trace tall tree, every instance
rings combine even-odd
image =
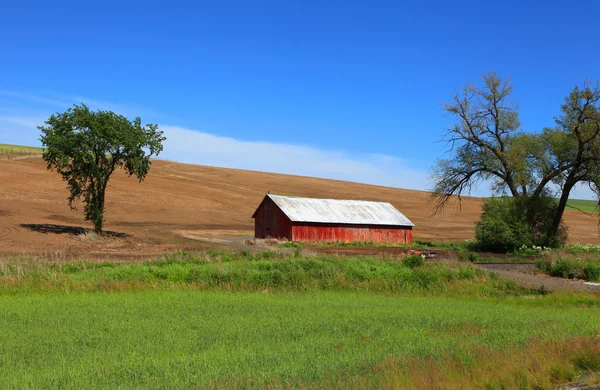
[[[166,139],[156,125],[150,124],[142,126],[139,116],[132,121],[111,111],[92,111],[83,104],[74,106],[63,113],[54,114],[38,129],[42,132],[41,141],[45,148],[43,156],[49,170],[56,170],[67,183],[70,194],[68,198],[69,206],[73,209],[76,200],[82,198],[84,205],[85,220],[93,221],[95,232],[102,233],[105,205],[105,195],[110,177],[116,169],[123,169],[127,175],[136,177],[141,183],[149,172],[152,156],[157,156],[163,149],[162,143]]]
[[[535,224],[535,205],[542,196],[553,196],[559,199],[551,224],[546,233],[549,237],[557,235],[569,195],[576,184],[585,182],[596,194],[600,196],[600,89],[587,81],[582,88],[577,87],[566,97],[561,109],[562,113],[555,121],[557,126],[545,129],[540,133],[526,133],[520,130],[517,105],[510,100],[513,89],[509,79],[502,80],[494,72],[483,76],[483,88],[471,84],[455,95],[452,102],[444,105],[444,111],[458,120],[448,129],[446,139],[449,146],[450,158],[438,160],[433,169],[432,176],[434,183],[433,194],[438,212],[454,197],[469,193],[474,185],[482,181],[491,181],[494,193],[507,194],[516,199],[526,197],[526,203],[531,205],[528,209],[530,223]]]

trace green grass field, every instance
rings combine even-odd
[[[554,308],[522,301],[479,301],[335,292],[275,294],[179,291],[99,293],[0,296],[0,388],[84,388],[103,387],[196,388],[214,384],[251,383],[259,387],[273,382],[283,384],[318,383],[339,375],[358,375],[366,373],[389,357],[441,357],[449,353],[468,364],[473,346],[494,349],[526,346],[532,340],[561,339],[577,335],[591,336],[599,327],[600,309]]]
[[[569,199],[567,203],[567,209],[577,209],[589,213],[598,213],[599,210],[597,209],[598,201],[588,200]]]
[[[416,388],[545,388],[600,366],[600,328],[600,297],[590,294],[545,295],[538,291],[524,290],[466,265],[446,266],[432,263],[411,269],[398,260],[374,258],[304,257],[301,252],[278,253],[226,252],[211,251],[204,253],[176,253],[148,262],[134,264],[79,262],[53,264],[26,257],[0,258],[0,388],[379,388],[383,387]]]
[[[24,146],[5,144],[0,144],[0,155],[12,156],[29,155],[35,155],[43,153],[43,148]]]

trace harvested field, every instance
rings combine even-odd
[[[313,197],[389,201],[416,224],[414,235],[416,239],[459,240],[473,238],[473,226],[481,211],[481,200],[474,198],[467,199],[460,210],[456,205],[449,208],[441,215],[431,216],[432,209],[428,205],[429,194],[425,192],[314,178],[210,167],[183,164],[158,160],[154,162],[148,178],[142,184],[120,172],[115,173],[107,191],[106,230],[114,232],[110,237],[101,239],[85,231],[92,225],[84,222],[82,212],[69,210],[66,199],[68,194],[64,184],[56,173],[48,171],[40,158],[33,157],[15,160],[0,160],[0,253],[31,253],[56,259],[85,254],[90,257],[118,259],[142,259],[162,253],[182,249],[190,250],[210,246],[228,246],[223,237],[232,236],[240,242],[253,235],[252,213],[267,192]],[[571,240],[582,243],[600,243],[596,218],[570,209],[566,214]]]

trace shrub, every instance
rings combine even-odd
[[[483,212],[475,228],[478,245],[481,249],[496,252],[507,252],[514,251],[520,248],[533,246],[546,247],[557,247],[563,244],[566,239],[566,227],[562,222],[559,232],[556,236],[549,237],[548,232],[552,223],[557,204],[556,200],[550,197],[543,196],[535,200],[525,197],[517,199],[506,197],[484,199]]]
[[[415,268],[420,267],[424,265],[424,260],[421,256],[417,255],[410,255],[403,258],[402,263],[405,266],[411,268]]]
[[[583,271],[585,276],[588,281],[596,282],[600,282],[600,264],[590,263],[589,263],[584,267]]]
[[[552,267],[552,261],[548,259],[541,259],[536,262],[536,268],[545,273],[550,274]]]
[[[538,268],[543,272],[555,277],[569,278],[573,275],[573,271],[577,269],[581,269],[581,265],[578,261],[565,259],[551,260],[545,259],[547,260],[540,260],[536,263]]]
[[[477,262],[481,261],[481,257],[476,253],[470,252],[468,256],[468,260],[471,262]]]
[[[477,241],[482,249],[497,252],[505,252],[512,251],[524,245],[533,245],[533,232],[522,212],[520,213],[513,198],[503,197],[501,198],[492,198],[484,200],[483,211],[480,219],[477,223],[475,228]]]
[[[569,260],[559,259],[553,264],[550,270],[550,275],[557,277],[568,278],[574,268],[574,264]]]
[[[481,257],[476,253],[472,252],[459,252],[458,256],[459,260],[473,262],[479,262],[481,261]]]

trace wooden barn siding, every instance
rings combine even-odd
[[[344,242],[359,241],[369,241],[381,243],[412,243],[412,227],[361,225],[316,224],[304,223],[294,223],[292,230],[293,241],[320,242],[329,242],[340,241]]]
[[[259,207],[255,216],[255,238],[284,238],[292,241],[292,224],[290,220],[271,199],[265,198],[263,202]],[[268,233],[267,228],[271,229]]]

